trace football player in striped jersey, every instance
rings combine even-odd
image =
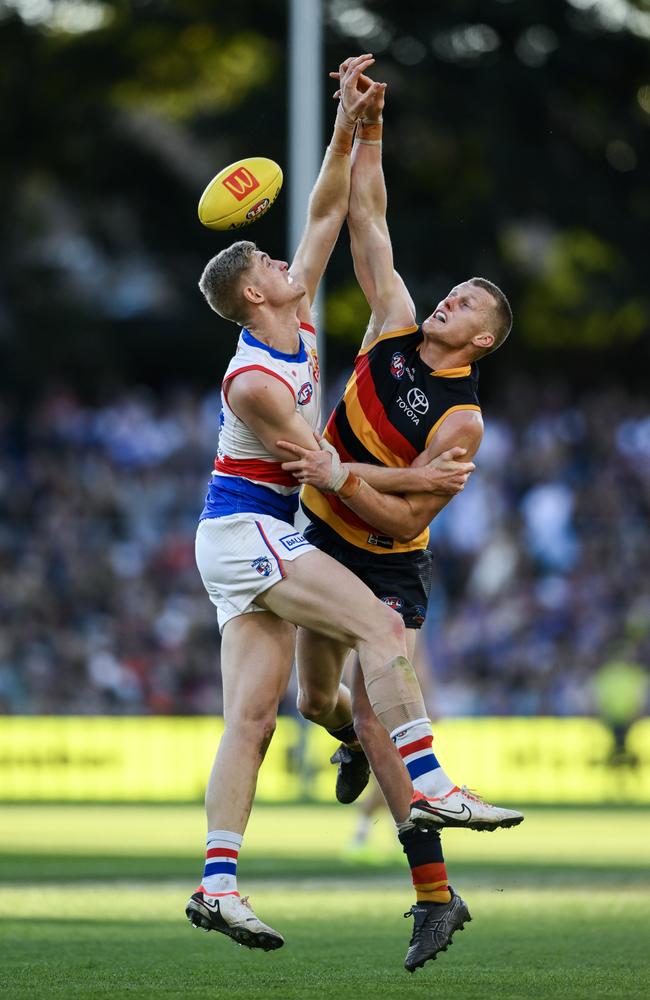
[[[389,732],[423,718],[425,709],[415,674],[407,658],[403,620],[346,568],[311,545],[294,526],[299,484],[280,464],[292,454],[275,443],[280,439],[318,451],[318,368],[310,305],[348,210],[353,136],[356,125],[379,85],[362,92],[357,87],[360,74],[374,61],[368,54],[352,60],[342,69],[342,96],[333,135],[310,200],[306,228],[292,264],[272,258],[248,241],[240,241],[217,254],[206,266],[199,285],[214,311],[243,327],[222,387],[222,420],[218,455],[196,538],[197,563],[208,594],[215,605],[223,637],[221,651],[225,728],[206,791],[208,830],[205,866],[201,885],[188,902],[186,913],[193,926],[221,932],[247,947],[269,950],[283,946],[283,936],[259,919],[237,890],[237,864],[260,766],[274,730],[279,701],[285,693],[293,661],[296,624],[357,649],[373,709]],[[461,487],[470,469],[447,455],[438,465],[412,470],[412,479],[450,492]],[[365,517],[384,496],[346,471],[331,480],[331,488]]]
[[[297,459],[282,466],[304,484],[300,502],[311,523],[304,537],[357,574],[375,594],[404,618],[410,659],[418,630],[424,621],[431,577],[431,554],[427,548],[429,523],[446,505],[452,496],[412,490],[408,476],[411,468],[425,466],[441,451],[455,447],[470,459],[476,454],[484,431],[478,394],[478,359],[499,348],[510,332],[512,316],[507,299],[496,285],[481,277],[458,283],[418,326],[413,301],[395,267],[386,217],[387,200],[381,160],[384,90],[374,87],[375,99],[356,132],[348,222],[356,275],[371,308],[371,319],[343,396],[328,421],[319,454],[284,443]],[[337,798],[352,802],[366,784],[369,760],[398,827],[399,836],[410,864],[416,893],[414,936],[404,965],[410,972],[443,950],[468,916],[465,905],[448,885],[437,829],[450,826],[487,830],[518,825],[524,817],[518,812],[489,804],[449,778],[433,753],[431,731],[426,719],[414,720],[392,733],[392,741],[372,710],[362,672],[354,666],[352,711],[347,689],[338,685],[347,651],[343,643],[300,629],[298,639],[299,709],[306,718],[322,724],[342,741],[332,760],[339,763]],[[384,494],[384,506],[367,518],[329,488],[333,469],[355,473]],[[393,479],[381,478],[384,467],[391,467]],[[365,76],[359,86],[373,86]]]

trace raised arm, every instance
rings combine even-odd
[[[375,93],[364,113],[364,121],[357,131],[352,159],[351,184],[348,222],[355,273],[373,314],[371,324],[364,340],[364,345],[384,330],[403,328],[415,324],[415,308],[409,293],[394,267],[392,246],[387,223],[387,195],[382,166],[382,140],[384,96],[385,87],[372,89],[366,76],[360,79],[359,87],[368,86],[368,93]]]
[[[337,112],[332,139],[326,151],[321,169],[310,198],[305,230],[290,268],[291,275],[302,283],[306,290],[306,299],[299,313],[301,319],[309,319],[308,312],[348,211],[350,188],[352,144],[357,121],[365,112],[380,85],[376,84],[362,92],[358,87],[359,77],[375,60],[367,54],[346,61],[341,67],[341,98]]]

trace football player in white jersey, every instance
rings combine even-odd
[[[285,692],[292,666],[297,624],[343,642],[358,652],[373,708],[389,733],[424,719],[426,712],[413,668],[407,659],[403,621],[347,569],[309,544],[292,523],[298,503],[296,479],[280,467],[292,455],[276,444],[283,439],[308,449],[318,449],[318,368],[310,306],[348,210],[351,150],[356,123],[375,96],[375,85],[362,94],[357,86],[359,75],[375,60],[364,54],[342,67],[341,98],[332,139],[310,199],[306,228],[292,264],[274,259],[244,240],[222,251],[207,264],[199,284],[212,309],[243,327],[236,354],[227,369],[222,391],[222,428],[214,473],[197,533],[197,563],[211,600],[216,606],[223,636],[221,651],[225,727],[206,791],[208,832],[205,868],[201,885],[187,905],[186,914],[194,926],[217,930],[250,947],[271,950],[283,945],[283,936],[257,918],[237,889],[237,861],[254,794],[258,771],[275,728],[278,704]],[[334,461],[330,486],[359,516],[376,517],[386,500],[366,480],[343,471]],[[453,461],[463,450],[459,449],[431,466],[409,470],[417,486],[449,493],[460,489],[474,466]]]

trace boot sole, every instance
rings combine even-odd
[[[477,821],[462,822],[449,817],[443,817],[434,812],[430,812],[422,807],[414,806],[411,810],[410,818],[415,825],[424,827],[433,826],[439,829],[444,828],[465,828],[477,831],[492,832],[497,829],[511,828],[520,825],[525,817],[511,817],[492,823]]]
[[[245,928],[231,927],[221,918],[221,924],[217,923],[213,917],[203,913],[199,907],[191,902],[187,907],[185,911],[187,917],[192,926],[208,932],[213,930],[231,938],[234,942],[250,949],[258,949],[266,951],[277,950],[285,944],[283,938],[264,932],[253,932]]]

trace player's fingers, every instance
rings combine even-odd
[[[450,449],[444,452],[441,457],[445,460],[451,460],[459,458],[463,455],[467,453],[467,449],[459,446],[455,446]]]
[[[284,471],[291,472],[295,474],[302,471],[302,467],[303,463],[301,459],[296,461],[290,461],[282,463],[282,468]]]
[[[358,79],[358,88],[362,93],[364,97],[364,100],[368,101],[374,98],[378,93],[375,82],[363,74],[361,74]]]
[[[373,57],[364,57],[363,61],[358,64],[358,65],[350,67],[347,76],[348,81],[355,83],[358,81],[360,74],[370,67],[375,61]]]
[[[365,59],[356,67],[352,71],[353,75],[358,79],[360,75],[362,75],[375,61],[374,57],[370,57]]]
[[[342,92],[339,88],[333,95],[333,99],[340,99]]]
[[[340,65],[340,72],[344,75],[348,76],[370,59],[373,59],[372,54],[367,53],[362,55],[348,59]]]
[[[345,61],[348,67],[348,68],[355,67],[365,60],[372,59],[374,58],[372,53],[366,53],[353,57],[351,57]]]
[[[308,451],[300,446],[297,445],[292,442],[281,440],[276,441],[276,447],[277,447],[294,454],[300,458],[305,457],[308,453]]]

